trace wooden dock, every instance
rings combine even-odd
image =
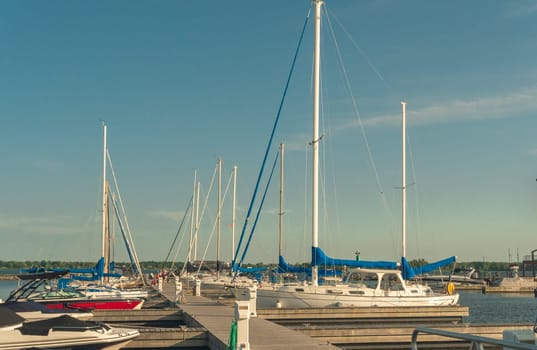
[[[536,288],[534,287],[512,287],[492,286],[484,286],[481,291],[485,294],[492,293],[510,293],[517,294],[515,293],[524,294],[528,294],[535,295],[536,293]]]
[[[204,327],[209,333],[208,337],[209,348],[216,350],[225,350],[229,339],[231,325],[234,318],[234,309],[228,306],[202,296],[189,296],[187,304],[178,305],[183,311],[185,323],[190,327]],[[249,337],[250,348],[255,349],[269,349],[273,350],[282,349],[312,350],[337,349],[336,347],[332,346],[325,341],[319,342],[319,340],[264,319],[257,317],[250,319],[249,326],[250,339]]]
[[[263,308],[257,309],[258,317],[278,323],[287,325],[307,323],[318,325],[328,324],[332,325],[337,324],[339,325],[352,323],[361,327],[382,322],[383,325],[400,323],[413,324],[453,324],[462,323],[464,317],[469,315],[468,307],[462,306],[455,306],[445,307],[431,306],[429,307],[383,307],[379,308],[371,307],[353,307],[313,308],[293,309]]]
[[[416,327],[427,327],[448,331],[501,339],[504,330],[532,330],[532,325],[515,324],[491,325],[480,324],[472,325],[463,322],[463,318],[469,314],[469,307],[461,306],[449,307],[361,308],[325,308],[287,309],[265,308],[257,309],[257,316],[249,320],[249,343],[251,349],[275,350],[284,349],[409,349],[412,333]],[[194,296],[187,290],[181,304],[175,304],[175,294],[174,283],[165,284],[161,297],[166,299],[147,304],[142,310],[114,311],[96,311],[94,319],[114,324],[126,325],[140,330],[140,336],[125,348],[207,349],[214,350],[226,349],[234,316],[234,299],[228,294],[206,291],[208,296]],[[425,335],[420,337],[420,349],[446,349],[469,347],[463,342],[447,343],[446,339],[439,336]]]

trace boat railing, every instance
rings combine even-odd
[[[453,332],[428,328],[418,327],[413,330],[411,348],[413,350],[418,350],[417,338],[419,334],[423,334],[436,335],[444,337],[463,341],[470,342],[470,350],[485,350],[484,345],[490,345],[499,346],[505,349],[528,350],[536,350],[537,346],[529,343],[522,343],[485,337],[462,333]]]

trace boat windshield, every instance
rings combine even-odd
[[[378,275],[375,273],[366,272],[358,271],[353,271],[348,274],[346,279],[346,283],[352,284],[365,285],[366,287],[376,289],[378,282]]]
[[[403,287],[402,282],[398,275],[394,274],[385,274],[382,278],[381,285],[381,289],[384,290],[404,290],[404,285]]]

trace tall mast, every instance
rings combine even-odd
[[[279,257],[283,256],[283,202],[284,180],[284,145],[282,142],[280,145],[280,187],[279,210]]]
[[[237,175],[237,171],[238,167],[235,165],[233,169],[233,189],[232,210],[232,232],[231,253],[231,261],[235,261],[235,255],[234,257],[235,251],[234,252],[235,247],[235,229],[236,213],[235,215],[236,209],[236,189]]]
[[[406,257],[406,102],[402,100],[401,104],[402,108],[402,257]]]
[[[192,197],[191,219],[190,228],[190,232],[189,247],[187,261],[189,262],[193,261],[192,260],[193,238],[195,225],[195,213],[196,197],[197,175],[197,171],[195,171],[194,174],[194,179]]]
[[[199,232],[200,222],[199,215],[200,209],[199,211],[201,183],[198,179],[197,183],[196,192],[196,204],[195,225],[194,246],[194,261],[198,260],[197,259],[198,234]]]
[[[322,0],[315,0],[315,31],[314,54],[314,78],[313,101],[313,128],[312,151],[313,155],[312,166],[312,185],[313,189],[312,194],[312,250],[316,250],[318,247],[318,199],[319,151],[319,120],[320,76],[320,41],[321,19],[321,10]],[[314,287],[318,286],[318,269],[317,262],[313,260],[312,269],[312,284]]]
[[[221,193],[222,163],[222,159],[218,159],[218,196],[217,203],[218,207],[217,218],[217,237],[216,262],[217,278],[219,278],[220,262],[220,247],[221,241],[220,243],[221,237],[221,204],[222,206]]]
[[[103,148],[102,171],[102,228],[101,232],[102,236],[102,258],[104,258],[104,268],[106,269],[108,265],[106,250],[107,246],[106,244],[107,236],[106,238],[107,232],[107,184],[106,175],[107,153],[107,127],[103,121],[102,125],[103,129]],[[101,276],[101,285],[104,281],[104,276]]]

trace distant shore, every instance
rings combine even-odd
[[[16,275],[12,274],[1,274],[0,272],[0,280],[16,280],[18,279]]]

